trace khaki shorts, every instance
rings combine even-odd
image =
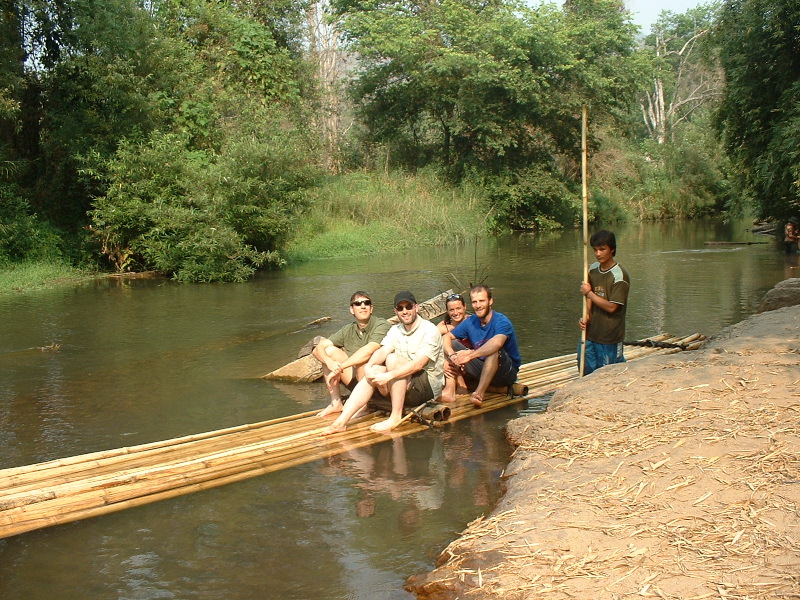
[[[404,401],[404,408],[415,408],[421,404],[433,399],[433,393],[426,371],[418,371],[412,375],[407,389]],[[368,404],[370,408],[387,412],[391,412],[391,399],[382,395],[376,390],[373,395]]]

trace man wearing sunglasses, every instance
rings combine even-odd
[[[436,325],[418,315],[418,306],[414,295],[407,290],[395,295],[395,312],[400,322],[390,328],[380,347],[369,359],[364,370],[364,378],[359,381],[337,419],[323,431],[323,435],[344,431],[350,419],[362,413],[376,391],[381,397],[390,399],[391,413],[387,419],[370,427],[374,431],[388,433],[401,422],[404,406],[415,407],[440,396],[444,382],[442,337]]]
[[[321,338],[312,353],[322,364],[323,376],[330,395],[330,404],[316,415],[322,417],[329,414],[341,412],[343,405],[341,397],[340,383],[352,391],[358,382],[364,375],[364,367],[371,356],[380,346],[390,327],[389,322],[382,318],[373,316],[373,306],[371,298],[366,292],[358,291],[351,296],[349,309],[356,321],[345,326],[328,338]]]

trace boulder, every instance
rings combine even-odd
[[[780,282],[771,290],[766,294],[758,309],[758,313],[769,311],[784,307],[793,306],[800,304],[800,278],[791,278]]]

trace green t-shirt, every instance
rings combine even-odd
[[[383,339],[390,329],[390,323],[384,319],[373,315],[363,330],[359,329],[357,321],[345,326],[328,338],[336,347],[342,348],[349,357],[358,350],[369,343],[374,342],[380,345]]]
[[[620,306],[612,315],[595,305],[592,306],[592,311],[586,337],[590,341],[601,344],[616,344],[624,341],[626,307],[630,285],[629,274],[617,263],[607,271],[601,271],[599,263],[595,263],[590,266],[589,273],[589,281],[595,294]]]

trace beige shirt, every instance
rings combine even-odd
[[[444,360],[442,338],[437,326],[422,317],[418,317],[411,331],[407,331],[402,323],[393,325],[380,345],[388,347],[409,361],[414,361],[421,355],[427,356],[429,360],[423,369],[427,375],[434,398],[440,397],[444,383]]]

